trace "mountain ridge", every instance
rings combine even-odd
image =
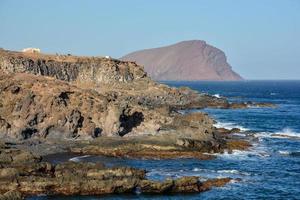
[[[189,80],[193,81],[200,80],[244,80],[241,76],[232,70],[232,68],[228,62],[225,53],[221,50],[208,44],[202,40],[191,40],[189,41],[184,41],[171,45],[160,47],[141,50],[130,53],[120,58],[122,60],[135,61],[138,65],[143,65],[145,70],[149,75],[152,78],[156,80]]]

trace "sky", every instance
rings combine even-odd
[[[300,79],[300,0],[184,0],[72,0],[53,0],[49,1],[35,0],[0,0],[0,47],[11,50],[19,50],[29,47],[36,47],[47,53],[61,53],[65,54],[101,56],[108,55],[117,58],[137,50],[158,47],[172,44],[186,40],[200,39],[224,51],[233,69],[246,79]]]

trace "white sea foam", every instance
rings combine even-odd
[[[272,137],[271,134],[273,133],[267,132],[257,132],[259,133],[255,133],[255,137],[260,138],[268,138]]]
[[[259,133],[255,133],[254,136],[255,137],[260,141],[258,142],[262,142],[265,138],[276,138],[272,136],[272,133],[268,132],[257,132]]]
[[[239,170],[231,169],[224,169],[220,170],[204,169],[195,167],[195,168],[192,169],[193,172],[200,172],[211,173],[226,174],[246,174],[246,173],[238,171]]]
[[[295,137],[300,138],[300,133],[298,133],[289,128],[284,128],[283,130],[275,133],[270,136],[277,137]]]
[[[197,168],[194,168],[191,170],[195,172],[204,171],[204,169],[199,168],[195,167]]]
[[[239,174],[241,173],[237,170],[217,170],[218,173],[233,174]]]
[[[287,156],[299,157],[300,155],[300,151],[293,151],[279,150],[278,153],[282,155]]]
[[[231,169],[233,170],[217,170],[217,173],[224,174],[231,174],[242,175],[249,176],[250,174],[246,172],[241,172],[237,170]]]
[[[279,150],[278,153],[282,155],[289,155],[291,153],[288,151]]]
[[[200,178],[198,179],[205,180],[213,178],[235,177],[242,177],[248,176],[252,175],[246,172],[242,172],[234,169],[226,169],[218,170],[202,168],[194,167],[196,168],[190,169],[178,170],[158,169],[153,169],[148,172],[147,175],[149,178],[154,177],[159,177],[163,179],[168,178],[178,178],[186,176],[196,176]]]
[[[69,159],[69,161],[76,162],[80,162],[83,158],[90,157],[90,155],[83,155],[85,156],[80,156],[74,157]]]
[[[219,121],[215,124],[213,125],[217,128],[221,128],[230,129],[237,128],[241,130],[242,131],[246,131],[250,130],[246,128],[235,124],[234,123],[226,122],[219,122]]]
[[[300,133],[298,133],[289,128],[285,128],[281,131],[279,131],[274,133],[268,132],[264,132],[256,133],[255,136],[261,138],[291,138],[300,139]]]
[[[218,94],[215,94],[211,96],[218,98],[220,98],[222,97]]]
[[[247,108],[260,108],[260,106],[256,105],[247,105]]]
[[[234,183],[232,184],[236,183],[239,183],[240,181],[241,180],[233,179],[232,180],[231,179],[229,183]]]
[[[213,153],[215,154],[203,153],[205,154],[214,155],[220,157],[224,159],[237,160],[249,160],[253,159],[262,158],[270,157],[270,154],[263,150],[257,149],[251,149],[246,151],[238,150],[234,150],[230,153],[226,152],[226,151],[223,153]]]

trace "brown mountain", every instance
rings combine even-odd
[[[146,72],[155,80],[240,80],[244,79],[240,75],[233,71],[231,67],[228,63],[224,52],[217,48],[207,44],[205,41],[197,40],[193,40],[189,41],[184,41],[179,43],[164,47],[142,50],[131,53],[121,58],[122,60],[135,61],[140,65],[144,66]]]

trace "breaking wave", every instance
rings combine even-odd
[[[275,132],[276,133],[266,132],[262,132],[254,134],[258,137],[263,138],[287,138],[296,139],[300,139],[300,133],[298,133],[289,128],[285,128],[281,131]]]
[[[203,154],[214,155],[223,159],[230,160],[251,160],[259,158],[263,158],[270,157],[270,155],[266,150],[262,149],[254,148],[256,149],[251,149],[243,151],[241,150],[234,150],[231,152],[230,153],[225,151],[224,153],[215,153],[211,154],[209,153],[205,153]]]
[[[230,129],[237,128],[241,130],[242,131],[246,131],[250,130],[246,128],[239,125],[233,124],[235,123],[225,122],[217,122],[217,123],[213,125],[217,128],[221,128]]]
[[[292,156],[299,157],[300,155],[300,151],[291,151],[293,152],[283,150],[279,150],[278,153],[282,155],[288,156]]]
[[[158,179],[163,180],[167,178],[178,178],[186,176],[195,176],[199,177],[200,180],[205,180],[213,178],[225,178],[223,177],[241,178],[247,176],[251,176],[251,174],[247,172],[240,171],[235,169],[222,169],[218,170],[214,169],[202,168],[195,167],[191,169],[174,170],[168,169],[170,170],[164,169],[153,169],[147,172],[147,174],[148,178],[153,179]]]
[[[275,133],[271,134],[271,136],[276,137],[293,137],[300,138],[300,133],[298,133],[289,128],[284,128],[283,130]]]

